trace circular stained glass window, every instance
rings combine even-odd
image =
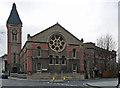
[[[66,43],[65,44],[65,40],[62,35],[58,34],[57,34],[55,35],[54,35],[50,37],[49,45],[51,49],[57,52],[61,52],[65,47]]]

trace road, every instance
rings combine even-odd
[[[12,87],[17,88],[18,86],[18,88],[22,87],[22,88],[26,87],[26,88],[30,87],[28,88],[40,88],[38,87],[42,88],[40,87],[47,88],[57,88],[55,87],[60,88],[73,88],[71,87],[78,88],[85,88],[84,84],[83,86],[84,82],[85,81],[68,81],[60,83],[55,83],[47,81],[43,81],[29,80],[20,80],[6,79],[2,79],[2,84],[3,88],[14,88]]]
[[[20,80],[6,79],[0,79],[2,80],[2,84],[3,88],[91,88],[87,86],[86,87],[85,83],[93,82],[97,82],[108,81],[117,80],[115,79],[103,79],[89,80],[84,80],[72,81],[68,81],[60,83],[55,83],[47,81],[43,81],[29,80]]]

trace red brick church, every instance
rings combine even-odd
[[[84,78],[85,72],[86,69],[84,69],[85,65],[84,66],[85,59],[84,52],[83,41],[77,38],[67,30],[58,23],[57,23],[46,29],[32,36],[29,33],[27,36],[27,40],[24,45],[22,49],[21,47],[22,43],[21,41],[22,37],[22,22],[20,18],[16,8],[16,4],[14,3],[12,7],[12,9],[6,24],[7,28],[8,36],[8,69],[9,73],[23,73],[28,75],[29,76],[33,76],[36,74],[43,74],[41,73],[48,74],[55,74],[55,73],[59,74],[63,73],[67,74],[68,73],[72,75],[73,77],[73,74],[77,75],[77,77],[82,78]]]
[[[9,17],[7,21],[8,37],[8,65],[10,73],[16,73],[21,72],[26,73],[29,75],[31,75],[35,73],[58,73],[79,73],[83,74],[84,72],[84,68],[83,49],[83,42],[77,38],[68,31],[58,23],[32,36],[29,35],[31,34],[28,34],[26,43],[25,44],[21,50],[21,44],[22,44],[21,40],[22,34],[22,22],[16,9],[16,7],[15,3],[14,3]]]

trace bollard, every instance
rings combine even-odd
[[[53,75],[53,83],[55,79],[55,78]]]
[[[65,75],[63,78],[64,82],[65,80]]]

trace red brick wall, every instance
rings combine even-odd
[[[42,50],[48,50],[48,45],[42,44],[32,44],[32,49],[36,49],[38,46],[42,48]]]
[[[11,26],[13,27],[6,27],[8,28],[8,64],[12,63],[11,62],[11,52],[12,54],[11,48],[11,44],[9,42],[11,42],[11,35],[12,31],[11,33],[10,31],[15,28],[15,30],[16,28],[19,32],[18,36],[19,34],[18,39],[18,44],[19,42],[18,48],[18,52],[22,51],[21,50],[21,27],[17,27],[13,26],[15,27]],[[18,59],[15,60],[18,61]],[[17,52],[17,54],[18,54],[18,53]]]
[[[80,70],[83,71],[84,71],[84,52],[82,51],[80,51],[80,60],[81,58],[80,64],[80,68],[81,66]]]
[[[27,71],[32,71],[32,50],[28,49],[27,52]]]
[[[11,51],[10,47],[11,49],[11,45],[9,43],[8,45],[8,64],[10,64],[11,54],[10,56]]]
[[[27,71],[32,71],[32,58],[30,57],[28,57],[27,62]]]
[[[78,53],[79,51],[80,53],[80,47],[76,46],[67,46],[66,49],[68,51],[73,51],[71,50],[76,49]]]

